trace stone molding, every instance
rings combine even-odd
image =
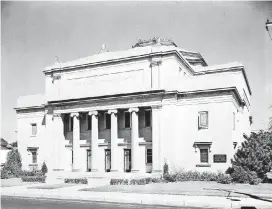
[[[98,111],[89,111],[88,114],[89,116],[93,116],[91,115],[97,116],[98,115]]]
[[[135,107],[131,108],[129,108],[129,111],[130,113],[135,112],[137,113],[139,110],[139,108]]]
[[[117,109],[110,109],[112,110],[108,110],[108,114],[113,114],[111,113],[117,114],[118,113]]]
[[[79,117],[79,113],[72,113],[71,112],[70,117],[77,117],[78,118]]]

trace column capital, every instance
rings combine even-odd
[[[108,114],[113,114],[111,113],[117,114],[117,109],[110,109],[112,110],[108,110]]]
[[[131,108],[129,108],[129,112],[132,112],[130,113],[135,112],[137,113],[139,110],[139,108],[135,107]]]
[[[97,116],[98,115],[98,111],[92,111],[88,112],[89,117],[90,116],[93,115]]]
[[[79,113],[72,113],[71,112],[70,117],[77,117],[78,118],[79,117]]]

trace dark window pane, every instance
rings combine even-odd
[[[68,131],[73,131],[73,117],[70,117],[70,119],[71,129]]]
[[[111,127],[111,115],[110,114],[106,114],[106,129],[110,129]]]
[[[130,112],[125,112],[125,128],[129,128],[130,126]]]
[[[203,163],[208,163],[208,149],[200,149],[200,162]]]
[[[145,126],[147,127],[151,126],[151,111],[145,111]]]
[[[88,115],[87,120],[88,118],[88,130],[91,130],[92,128],[92,120],[91,116]]]
[[[32,153],[32,163],[37,163],[37,153],[38,152],[34,151]]]
[[[146,155],[147,153],[146,159],[147,163],[152,163],[152,149],[147,149]]]

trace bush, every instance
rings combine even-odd
[[[80,184],[88,184],[88,182],[87,178],[74,178],[76,179],[70,178],[66,178],[64,181],[64,183]]]
[[[13,149],[7,153],[7,159],[3,169],[6,169],[5,173],[9,175],[9,177],[20,177],[22,172],[21,168],[22,166],[20,153],[19,153],[18,149]]]
[[[157,183],[162,181],[158,178],[154,178],[146,177],[148,178],[132,179],[131,180],[125,179],[111,179],[110,181],[110,185],[143,185],[153,183]]]
[[[9,178],[9,174],[8,170],[4,167],[3,168],[1,171],[1,179],[8,179]]]
[[[128,179],[111,179],[110,181],[110,185],[128,185]]]
[[[232,183],[232,179],[230,175],[222,174],[224,175],[219,176],[217,182],[218,183],[224,184],[228,184]]]
[[[48,172],[47,166],[45,162],[43,162],[41,170],[44,175]]]
[[[235,182],[242,183],[250,183],[254,184],[259,182],[261,180],[265,181],[267,177],[266,173],[270,171],[272,167],[272,133],[260,131],[259,133],[252,133],[250,137],[243,142],[241,147],[234,156],[234,160],[232,160],[232,167],[227,170],[227,171],[232,177]]]
[[[224,179],[227,183],[230,180],[231,180],[229,176],[225,175],[222,173],[203,172],[194,171],[181,171],[171,174],[167,174],[163,175],[163,179],[165,182],[169,182],[186,181],[215,181],[217,182],[222,181],[223,183]],[[228,177],[229,179],[227,179]]]
[[[35,171],[31,170],[33,171],[22,171],[21,174],[23,176],[44,176],[44,174],[40,171]]]
[[[166,164],[166,160],[164,163],[163,170],[163,175],[169,174],[169,167],[167,163]]]
[[[232,178],[234,182],[241,183],[248,183],[254,185],[258,184],[263,180],[261,179],[260,179],[255,171],[251,171],[247,168],[244,168],[240,166],[236,166],[234,165],[233,167],[227,170],[227,174],[228,172]]]
[[[26,182],[40,182],[45,183],[46,176],[24,176],[20,178],[23,180],[21,181]]]

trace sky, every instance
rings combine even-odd
[[[10,142],[16,141],[16,114],[15,109],[18,96],[38,94],[44,94],[45,88],[44,75],[42,71],[45,67],[55,63],[55,55],[63,62],[89,56],[99,51],[103,43],[111,51],[123,50],[128,49],[140,39],[147,39],[157,36],[172,39],[180,48],[200,52],[209,65],[239,61],[244,64],[252,91],[251,104],[251,114],[253,118],[252,130],[267,129],[269,118],[272,114],[270,106],[272,102],[272,42],[265,28],[265,23],[268,18],[272,21],[272,2],[140,2],[21,2],[2,2],[1,2],[1,126],[2,131],[1,137]]]

